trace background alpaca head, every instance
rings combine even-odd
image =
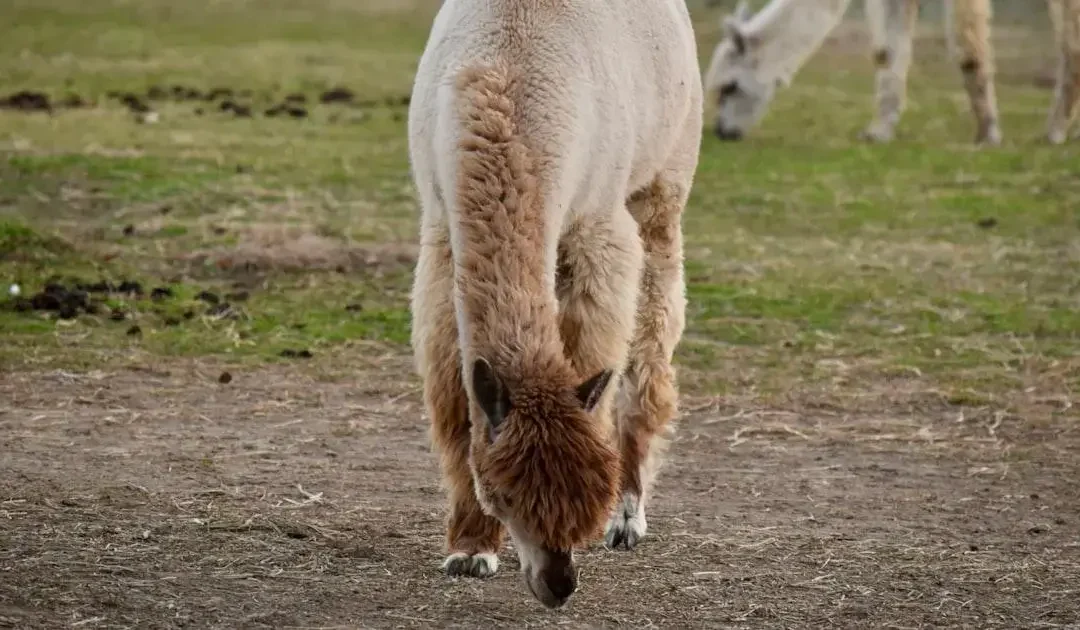
[[[773,99],[779,80],[768,75],[761,66],[762,60],[759,53],[761,42],[759,37],[748,32],[745,25],[750,16],[750,10],[746,2],[741,2],[733,14],[724,18],[722,25],[724,36],[715,48],[705,76],[704,84],[708,97],[713,100],[716,110],[713,126],[714,134],[722,140],[738,140],[761,119]]]

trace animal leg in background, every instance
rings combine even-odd
[[[912,38],[918,15],[918,4],[916,0],[866,0],[866,15],[872,41],[874,62],[876,66],[875,91],[876,108],[874,120],[862,135],[864,139],[879,142],[889,142],[894,138],[895,128],[906,106],[906,82],[912,54]]]
[[[627,366],[616,403],[617,427],[623,468],[620,499],[608,523],[605,541],[607,547],[633,549],[647,532],[646,506],[666,441],[666,433],[677,414],[677,391],[671,358],[685,326],[685,292],[681,219],[690,187],[690,175],[683,170],[671,175],[661,175],[649,186],[632,196],[628,205],[639,227],[645,252],[645,262],[638,305],[636,326]]]
[[[1000,144],[1002,137],[999,123],[994,81],[994,62],[990,34],[992,11],[990,0],[953,0],[954,10],[953,22],[960,51],[960,64],[972,111],[977,123],[976,142],[994,145]]]
[[[1051,143],[1060,144],[1068,140],[1069,128],[1080,112],[1080,42],[1080,0],[1049,0],[1048,4],[1054,26],[1059,56],[1054,100],[1051,109],[1048,124],[1048,138]]]
[[[504,537],[503,527],[498,520],[484,513],[476,497],[468,459],[470,442],[469,402],[462,382],[460,353],[453,296],[453,265],[448,228],[444,225],[425,225],[412,297],[412,311],[414,315],[413,341],[419,374],[423,377],[425,402],[432,425],[432,437],[440,453],[444,481],[449,495],[450,509],[447,521],[447,543],[449,554],[442,567],[450,574],[483,577],[496,573],[499,553]]]

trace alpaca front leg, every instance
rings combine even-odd
[[[621,374],[625,366],[636,320],[635,313],[644,255],[636,223],[625,207],[619,207],[611,216],[582,218],[569,228],[559,243],[556,291],[560,306],[560,333],[566,355],[581,378],[587,378],[604,370],[611,370],[616,374]],[[597,404],[594,414],[609,430],[613,428],[611,403],[619,379],[611,379],[615,385],[608,387]]]
[[[960,63],[965,86],[977,125],[976,143],[994,145],[1000,144],[1002,135],[999,125],[994,79],[994,63],[990,35],[992,9],[990,0],[954,0],[954,15],[953,22],[960,51]]]
[[[659,180],[631,198],[629,206],[638,224],[645,253],[635,332],[621,389],[616,403],[617,425],[623,468],[620,500],[608,523],[605,541],[609,548],[633,549],[647,532],[646,504],[659,467],[671,422],[677,416],[677,394],[672,357],[685,325],[685,293],[681,218],[690,186]]]
[[[864,139],[876,142],[890,142],[894,137],[896,127],[906,106],[906,86],[912,51],[912,37],[918,14],[918,4],[916,0],[866,0],[866,14],[872,40],[874,61],[876,66],[875,89],[876,106],[874,119],[862,135]]]
[[[1067,141],[1070,127],[1080,111],[1080,35],[1080,0],[1049,0],[1048,4],[1054,26],[1059,56],[1054,100],[1050,113],[1048,124],[1048,140],[1054,144],[1060,144]]]
[[[449,495],[449,513],[447,521],[447,545],[449,553],[442,566],[448,574],[484,577],[494,574],[498,567],[498,553],[503,543],[504,529],[498,520],[484,513],[476,498],[469,462],[470,427],[468,397],[463,386],[453,296],[452,262],[447,229],[442,226],[425,227],[412,295],[413,329],[413,344],[418,371],[424,382],[425,405],[432,424],[432,438],[441,456],[443,480]]]

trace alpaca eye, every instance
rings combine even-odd
[[[720,97],[728,97],[734,95],[738,90],[738,84],[733,81],[725,84],[720,88],[719,93]]]

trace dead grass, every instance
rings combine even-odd
[[[307,226],[257,225],[244,226],[238,233],[236,245],[217,248],[209,251],[195,252],[184,258],[190,264],[209,263],[224,271],[264,272],[335,271],[342,273],[373,269],[379,273],[389,270],[410,271],[416,260],[417,247],[403,244],[362,244],[319,234]]]
[[[449,581],[439,571],[441,496],[415,389],[390,381],[380,367],[335,384],[310,380],[291,370],[238,371],[229,386],[216,383],[216,367],[193,363],[145,373],[24,373],[1,383],[4,460],[0,486],[0,530],[7,540],[0,562],[16,578],[0,584],[5,622],[31,628],[79,623],[88,628],[187,623],[220,627],[407,627],[496,625],[594,627],[599,625],[672,626],[1048,627],[1072,622],[1071,580],[1080,566],[1080,551],[1072,544],[1076,423],[1056,414],[1044,422],[1034,405],[1016,414],[958,409],[942,397],[868,397],[855,403],[794,397],[784,406],[737,398],[689,401],[655,500],[648,543],[632,554],[590,550],[582,555],[582,588],[569,609],[555,615],[539,609],[522,588],[510,552],[501,578]]]

